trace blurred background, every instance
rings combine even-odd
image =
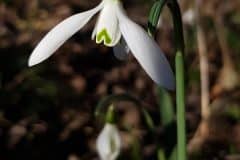
[[[0,87],[0,160],[13,160],[18,159],[33,160],[50,160],[54,159],[71,160],[99,159],[96,153],[95,140],[105,123],[94,117],[94,111],[98,102],[104,97],[111,94],[128,93],[140,99],[145,105],[146,109],[157,123],[161,123],[158,102],[157,87],[140,66],[131,54],[127,61],[119,61],[114,57],[112,49],[104,46],[95,44],[91,39],[91,35],[97,16],[69,40],[52,56],[47,61],[28,69],[27,61],[32,51],[37,44],[50,29],[65,18],[73,14],[87,10],[97,5],[101,0],[0,0],[0,76],[1,80]],[[186,77],[187,127],[188,151],[191,159],[210,160],[224,159],[229,160],[240,160],[240,150],[240,90],[239,86],[240,50],[240,0],[195,0],[179,0],[183,18],[186,49]],[[118,124],[123,140],[123,146],[122,153],[119,159],[130,159],[134,154],[143,159],[156,159],[156,139],[152,138],[140,113],[140,108],[129,102],[120,102],[115,105],[119,114]],[[166,6],[162,13],[156,38],[174,69],[174,49],[173,30],[171,18],[168,8]],[[129,16],[136,22],[147,29],[148,14],[154,1],[141,0],[125,0],[123,2]],[[168,147],[164,142],[164,128],[159,124],[159,136],[157,142],[163,146]],[[172,98],[174,104],[174,92],[171,92]],[[175,141],[174,132],[171,140]],[[130,126],[131,131],[127,130]]]

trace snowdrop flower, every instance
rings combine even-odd
[[[96,39],[96,43],[98,44],[102,43],[106,46],[110,47],[114,47],[114,54],[117,58],[122,60],[126,58],[129,50],[131,51],[140,64],[151,78],[159,85],[172,90],[175,88],[175,79],[173,73],[169,64],[166,58],[161,50],[155,41],[138,25],[129,19],[126,14],[122,6],[121,0],[103,0],[100,4],[94,8],[89,10],[72,16],[66,19],[52,29],[43,39],[34,50],[30,57],[29,62],[29,66],[35,65],[43,61],[49,57],[67,40],[84,26],[96,13],[100,11],[100,15],[97,22],[93,32],[92,37]]]
[[[184,22],[189,25],[194,25],[195,20],[196,16],[194,10],[192,9],[187,9],[189,10],[185,11],[182,17],[183,18],[183,22]]]
[[[104,128],[97,139],[96,146],[97,146],[97,150],[101,159],[102,160],[115,160],[118,156],[120,152],[121,144],[120,136],[117,129],[115,125],[110,123],[106,123],[106,124]]]

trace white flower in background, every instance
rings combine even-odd
[[[98,136],[96,144],[97,150],[101,159],[102,160],[115,160],[118,156],[120,152],[121,146],[121,141],[120,136],[116,127],[114,124],[106,123],[106,124],[99,136]]]
[[[196,17],[194,10],[194,9],[191,8],[189,9],[183,13],[182,20],[183,18],[183,22],[189,25],[194,25],[195,21],[195,17]]]
[[[35,65],[43,61],[49,57],[67,40],[84,26],[97,12],[101,11],[99,18],[93,32],[92,37],[96,39],[96,43],[100,44],[101,43],[109,47],[114,47],[114,55],[118,58],[122,60],[126,58],[129,48],[133,54],[138,61],[147,73],[157,84],[172,90],[175,88],[175,79],[173,73],[169,64],[166,58],[161,50],[155,41],[138,25],[129,19],[126,14],[121,4],[120,0],[102,0],[102,2],[96,7],[92,9],[72,16],[66,19],[52,29],[43,39],[38,45],[33,52],[30,57],[29,62],[29,66]],[[120,42],[120,40],[123,35],[123,38]]]

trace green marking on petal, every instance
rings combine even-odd
[[[114,138],[111,134],[110,137],[110,149],[112,153],[116,151],[116,143]]]
[[[96,43],[100,44],[103,40],[104,42],[104,44],[109,44],[113,41],[112,40],[109,35],[105,27],[103,30],[98,33],[97,34],[96,39]]]

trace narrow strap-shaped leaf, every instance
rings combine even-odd
[[[174,108],[170,94],[165,90],[163,88],[159,87],[158,87],[157,91],[158,99],[158,103],[161,117],[161,121],[163,125],[163,126],[167,126],[169,124],[173,122],[174,118]]]
[[[154,35],[155,31],[156,31],[156,27],[157,27],[160,15],[162,11],[164,5],[166,4],[167,0],[159,0],[154,3],[152,8],[151,8],[148,20],[148,31],[150,35]]]

